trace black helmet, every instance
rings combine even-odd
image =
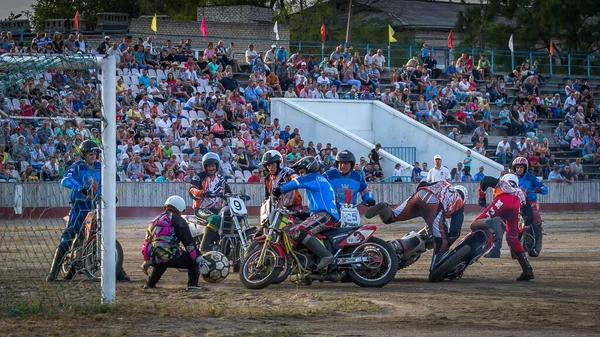
[[[353,169],[355,165],[356,162],[354,154],[348,150],[344,150],[339,152],[338,152],[335,158],[335,164],[336,168],[338,167],[338,163],[345,162],[350,162],[351,164],[351,169]]]
[[[264,154],[260,163],[264,166],[269,163],[278,162],[280,167],[283,160],[283,158],[280,152],[276,150],[269,150]]]
[[[80,144],[79,149],[79,150],[83,157],[84,159],[91,152],[95,152],[99,155],[101,151],[101,148],[95,141],[91,140],[85,140]]]
[[[308,156],[301,159],[290,167],[295,170],[297,172],[301,169],[306,169],[307,173],[315,173],[319,171],[319,166],[320,166],[318,161],[315,157],[311,156]]]
[[[202,159],[202,164],[204,168],[205,172],[207,169],[207,165],[210,164],[215,164],[217,171],[219,168],[220,160],[218,155],[216,153],[210,152],[204,155]]]

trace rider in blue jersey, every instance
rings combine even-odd
[[[363,203],[369,206],[375,205],[375,201],[373,195],[369,189],[364,177],[359,174],[353,169],[355,164],[355,157],[349,150],[342,150],[336,155],[335,162],[336,169],[329,170],[323,174],[328,180],[332,186],[335,193],[337,208],[340,209],[341,204],[345,203],[347,204],[356,205],[357,194],[361,193]]]
[[[548,195],[548,188],[540,181],[532,173],[528,171],[528,160],[523,157],[516,157],[512,163],[512,169],[519,179],[519,187],[525,191],[527,203],[521,207],[521,212],[526,226],[530,226],[535,239],[535,245],[534,249],[528,252],[531,257],[537,257],[542,249],[542,240],[543,236],[542,229],[542,222],[537,201],[537,194]],[[492,258],[500,258],[500,250],[502,243],[502,236],[495,238],[494,248],[487,254],[483,257]]]
[[[58,275],[65,254],[69,249],[76,235],[80,233],[80,230],[85,218],[89,212],[95,208],[95,201],[99,197],[101,190],[101,163],[97,161],[101,149],[98,144],[91,140],[86,140],[80,145],[79,149],[83,159],[75,162],[68,170],[61,182],[61,186],[71,189],[70,200],[72,207],[69,214],[69,219],[65,230],[62,235],[61,240],[55,252],[50,272],[47,276],[46,281],[51,282],[55,281]],[[117,280],[129,280],[129,276],[122,269],[117,271]]]
[[[334,192],[330,184],[325,177],[319,174],[319,163],[313,156],[307,156],[295,163],[291,168],[295,170],[300,176],[285,184],[279,188],[277,187],[273,189],[273,195],[278,198],[281,194],[302,188],[306,190],[306,194],[309,201],[310,216],[306,220],[299,224],[294,226],[290,231],[296,243],[301,243],[320,258],[317,269],[321,269],[326,267],[334,260],[334,256],[326,249],[314,235],[326,230],[334,227],[336,222],[339,218],[339,214],[335,202]]]

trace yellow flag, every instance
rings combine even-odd
[[[396,42],[398,41],[392,36],[395,34],[395,33],[391,26],[389,25],[388,24],[389,41],[389,43]]]
[[[156,14],[155,14],[152,20],[151,27],[152,31],[157,32],[157,18]]]

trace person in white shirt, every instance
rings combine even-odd
[[[575,98],[573,94],[572,94],[568,96],[564,103],[563,110],[565,111],[569,111],[571,106],[575,107],[577,103]]]
[[[507,161],[507,159],[510,159],[510,153],[511,151],[510,144],[508,141],[508,137],[504,136],[506,137],[503,137],[503,141],[498,143],[495,155],[501,158],[503,166],[504,165],[506,165]]]
[[[427,175],[427,182],[436,182],[445,180],[450,183],[451,178],[449,170],[445,167],[442,166],[442,157],[437,154],[434,157],[434,168],[430,169]]]
[[[245,53],[246,63],[250,65],[252,65],[254,58],[256,58],[258,55],[257,51],[255,50],[253,44],[248,45],[248,49]]]
[[[328,92],[327,92],[325,97],[328,99],[339,99],[339,93],[338,95],[336,86],[332,86]]]
[[[377,50],[377,54],[373,56],[373,60],[372,60],[376,65],[377,69],[381,72],[382,72],[386,69],[384,69],[385,63],[385,58],[382,53],[382,51],[383,50],[379,49]]]
[[[400,177],[402,176],[402,171],[401,164],[397,163],[393,172],[394,181],[396,182],[400,182],[402,181]]]
[[[321,71],[321,75],[317,78],[317,83],[318,83],[327,88],[330,86],[330,81],[325,72],[326,71]]]
[[[169,118],[168,114],[164,114],[162,117],[162,118],[157,124],[157,126],[161,135],[166,135],[169,130],[170,130],[172,123],[169,119]]]

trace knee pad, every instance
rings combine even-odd
[[[305,238],[311,234],[302,227],[298,227],[294,229],[292,233],[292,238],[296,243],[300,243],[307,239]]]

